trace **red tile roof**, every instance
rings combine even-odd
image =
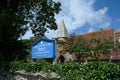
[[[96,38],[97,39],[103,39],[104,38],[108,40],[113,41],[115,39],[113,37],[114,33],[114,29],[109,29],[107,30],[101,30],[97,32],[93,32],[81,35],[82,36],[86,39]]]

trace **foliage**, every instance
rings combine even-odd
[[[119,79],[120,73],[119,75],[120,71],[119,68],[120,70],[120,66],[117,65],[112,63],[98,62],[94,62],[96,63],[92,62],[88,63],[90,64],[86,64],[83,66],[86,71],[85,76],[83,78],[86,80],[90,79],[91,80],[119,80],[120,78]]]
[[[64,46],[67,45],[68,45],[67,49],[70,53],[74,53],[77,54],[77,55],[79,59],[83,58],[90,57],[94,58],[99,59],[100,55],[102,54],[107,55],[112,53],[110,52],[114,49],[114,45],[113,42],[110,41],[105,38],[99,39],[101,38],[93,38],[87,39],[81,36],[77,36],[79,37],[73,37],[68,40],[68,42],[66,42]]]
[[[21,62],[13,62],[11,66],[11,70],[13,71],[18,70],[24,70],[30,72],[35,72],[44,71],[42,70],[47,71],[52,71],[58,73],[59,73],[60,77],[61,76],[60,80],[120,80],[120,65],[118,65],[113,63],[99,62],[91,62],[84,64],[77,63],[73,63],[57,64],[49,64],[43,61],[40,60],[35,62],[25,63],[23,65],[23,62],[19,63]]]
[[[0,50],[0,55],[2,58],[2,60],[6,60],[10,61],[14,59],[19,56],[20,53],[23,59],[25,57],[24,54],[26,54],[25,49],[24,51],[25,46],[23,42],[20,40],[18,40],[19,37],[23,34],[24,34],[27,28],[25,27],[23,27],[21,26],[26,24],[26,21],[24,21],[24,17],[22,13],[21,14],[17,14],[18,10],[19,3],[18,0],[17,1],[11,0],[7,1],[9,0],[1,0],[0,3],[0,45],[1,43]]]
[[[106,54],[111,54],[111,52],[113,49],[114,48],[113,43],[108,40],[103,38],[104,39],[100,39],[92,38],[90,41],[90,45],[93,45],[91,46],[90,47],[90,51],[92,51],[91,56],[97,58],[98,59],[99,58],[101,54],[108,55]]]
[[[0,3],[0,45],[1,43],[0,50],[0,59],[5,60],[11,61],[17,59],[24,59],[28,53],[27,54],[26,48],[27,44],[23,42],[25,42],[26,41],[22,41],[20,37],[24,35],[25,34],[27,30],[31,29],[34,34],[39,36],[44,35],[45,32],[49,29],[57,30],[57,27],[54,16],[59,13],[60,9],[60,4],[59,2],[55,2],[51,0],[1,0]]]
[[[28,18],[28,19],[30,23],[31,29],[35,35],[40,35],[38,36],[43,35],[44,35],[45,32],[49,30],[47,29],[56,30],[57,28],[57,27],[54,16],[55,16],[55,13],[58,14],[60,10],[60,3],[59,2],[55,2],[52,0],[31,0],[30,5],[31,6],[29,11]],[[31,18],[32,16],[32,20]]]
[[[24,44],[24,42],[20,40],[16,41],[17,40],[9,41],[4,40],[1,44],[0,49],[0,60],[6,61],[17,60],[21,60],[25,59],[26,55],[28,55],[28,51],[27,53],[26,48],[27,46],[25,42]],[[5,43],[5,41],[6,41],[6,42]],[[14,41],[14,42],[13,43],[13,41]]]
[[[83,38],[81,35],[80,37],[79,37],[76,39],[73,38],[75,37],[70,38],[66,44],[69,46],[68,49],[69,52],[72,53],[77,53],[78,55],[79,60],[81,58],[83,58],[88,57],[89,53],[88,54],[89,50],[89,47],[88,40]]]
[[[35,60],[37,61],[35,62],[32,61],[28,63],[21,61],[14,61],[10,63],[10,72],[13,72],[17,70],[23,70],[27,72],[40,72],[41,70],[45,70],[47,66],[48,65],[50,64],[45,61],[41,59],[37,59],[39,60]]]
[[[7,61],[0,61],[0,72],[7,71],[8,71],[10,66],[9,67],[9,62]]]
[[[57,64],[57,68],[55,67],[61,76],[61,80],[118,80],[120,79],[119,75],[120,77],[120,66],[117,65],[112,63],[98,62],[90,62],[85,64],[71,63],[63,64],[58,66]]]
[[[120,48],[120,41],[118,44],[118,48]]]

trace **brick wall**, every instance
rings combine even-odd
[[[114,32],[114,29],[108,29],[106,30],[101,30],[96,32],[92,32],[90,33],[84,34],[74,37],[74,41],[79,40],[77,39],[81,36],[86,39],[93,39],[91,38],[102,39],[100,40],[105,39],[106,39],[111,42],[113,42],[113,44],[117,44],[118,43],[114,41],[118,41],[118,38],[120,38],[120,32]],[[120,49],[116,49],[118,50],[112,52],[112,55],[102,55],[104,54],[100,55],[100,59],[109,59],[110,58],[120,60]],[[86,58],[89,59],[94,59],[92,58]]]

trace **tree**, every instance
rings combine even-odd
[[[33,33],[36,35],[44,35],[45,32],[49,29],[57,29],[57,26],[55,22],[54,15],[60,11],[60,4],[59,2],[55,2],[51,0],[1,0],[0,3],[0,56],[1,56],[0,58],[3,58],[7,60],[13,60],[22,56],[21,58],[23,58],[24,58],[26,54],[25,53],[26,44],[21,40],[20,39],[21,36],[25,34],[25,33],[28,29],[32,29]]]
[[[31,0],[30,6],[31,5],[34,5],[32,6],[31,6],[29,12],[27,20],[31,23],[30,24],[32,30],[35,35],[40,35],[44,36],[44,34],[47,30],[48,32],[48,29],[55,30],[57,29],[57,24],[56,26],[54,15],[55,17],[55,13],[58,14],[60,10],[60,3],[58,3],[60,2],[56,3],[51,0]],[[32,20],[31,18],[32,16]]]

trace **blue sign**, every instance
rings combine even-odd
[[[55,54],[55,44],[54,40],[44,39],[40,39],[32,45],[32,54],[31,55],[32,59],[41,58],[54,58]]]

